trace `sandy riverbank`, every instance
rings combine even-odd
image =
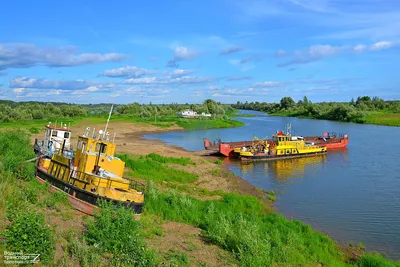
[[[226,192],[235,192],[257,196],[265,202],[268,206],[272,206],[270,202],[264,196],[264,192],[229,172],[224,165],[218,165],[214,162],[219,158],[211,156],[206,156],[206,151],[191,152],[180,147],[168,145],[158,140],[150,140],[143,138],[143,135],[153,133],[161,133],[169,131],[176,131],[183,130],[183,128],[176,126],[165,128],[155,126],[143,123],[121,122],[110,122],[107,130],[111,136],[116,133],[115,142],[117,146],[117,153],[127,153],[137,155],[146,155],[150,153],[156,153],[163,156],[180,157],[188,157],[197,164],[195,165],[183,166],[179,167],[191,173],[197,174],[199,178],[192,186],[196,187],[200,189],[204,188],[210,191],[220,190]],[[77,136],[83,133],[88,125],[93,130],[95,128],[97,132],[105,126],[104,124],[93,124],[87,125],[84,121],[71,127],[72,133],[71,143],[74,148],[76,145]],[[41,133],[32,135],[32,141],[36,138],[43,139],[43,130]],[[212,170],[221,168],[221,175],[212,174]]]

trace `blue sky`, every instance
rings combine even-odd
[[[379,96],[385,99],[400,99],[400,78],[398,74],[400,63],[400,1],[394,0],[211,0],[127,1],[55,1],[5,1],[1,3],[0,20],[0,98],[21,101],[59,101],[75,103],[135,103],[198,103],[208,98],[227,103],[242,101],[274,102],[287,95],[299,100],[305,95],[314,102],[327,101],[346,101],[361,95]]]

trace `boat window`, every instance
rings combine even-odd
[[[55,137],[57,136],[58,132],[57,130],[53,130],[52,132],[52,136]]]
[[[105,153],[106,151],[107,145],[105,144],[103,144],[102,149],[100,152],[101,153]],[[96,146],[96,148],[95,152],[99,152],[101,144],[99,142]]]
[[[86,142],[82,142],[82,151],[85,151],[86,149],[87,143]]]
[[[65,132],[64,134],[64,138],[67,138],[65,139],[69,138],[70,133],[69,132]]]
[[[77,149],[80,150],[82,146],[82,141],[79,140],[77,145]]]
[[[50,128],[49,130],[48,128],[46,131],[46,136],[50,136],[51,132]]]

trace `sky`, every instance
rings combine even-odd
[[[209,98],[225,103],[234,103],[241,101],[278,102],[284,95],[300,101],[306,95],[312,102],[333,101],[348,101],[362,95],[377,96],[387,100],[400,99],[400,0],[206,0],[130,1],[126,0],[102,1],[87,0],[51,1],[22,1],[3,0],[0,5],[0,99],[19,101],[52,101],[74,103],[200,103]]]

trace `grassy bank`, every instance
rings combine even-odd
[[[62,193],[50,194],[45,186],[38,183],[33,177],[32,163],[26,163],[25,160],[32,157],[32,148],[28,136],[18,132],[0,132],[0,233],[0,254],[4,250],[12,251],[21,250],[27,253],[40,253],[42,266],[215,266],[235,264],[241,266],[400,266],[378,254],[362,253],[362,249],[356,250],[362,254],[352,258],[340,249],[337,243],[327,236],[296,220],[288,220],[284,217],[270,211],[263,200],[254,196],[230,192],[201,190],[201,185],[197,184],[198,176],[191,171],[197,167],[197,163],[188,158],[165,157],[154,153],[144,156],[139,156],[124,154],[119,156],[126,161],[128,174],[147,183],[145,211],[137,221],[132,212],[122,208],[116,209],[104,203],[101,204],[101,213],[91,217],[83,216],[71,208]],[[181,238],[179,245],[167,250],[164,248],[177,236]],[[218,161],[209,160],[216,170],[222,168]],[[211,248],[212,255],[206,260],[200,252],[209,253]],[[218,257],[218,262],[211,261]]]
[[[196,130],[216,128],[226,128],[243,126],[244,124],[238,121],[231,119],[224,119],[220,118],[212,119],[192,119],[180,118],[176,116],[157,116],[157,118],[143,118],[124,115],[120,115],[116,116],[111,116],[111,122],[133,122],[144,123],[158,127],[167,128],[174,126],[179,126],[186,130]],[[38,120],[22,121],[3,123],[0,124],[0,129],[5,129],[18,128],[25,129],[33,134],[37,133],[42,130],[44,125],[47,125],[50,121],[53,124],[57,122],[57,125],[64,124],[73,126],[79,123],[84,123],[89,125],[94,124],[104,124],[107,120],[107,116],[89,116],[85,117],[64,117],[52,118],[48,120]]]
[[[370,124],[386,126],[395,126],[400,127],[400,114],[398,113],[394,113],[390,111],[366,111],[365,113],[365,117],[363,117],[363,119],[359,121],[354,121],[357,123],[366,124]],[[313,119],[318,119],[317,117],[310,115],[298,114],[297,112],[289,111],[276,111],[278,112],[269,113],[267,114],[272,116],[293,117]],[[324,119],[326,118],[321,118]]]
[[[258,103],[260,102],[243,103],[239,102],[232,106],[236,108],[261,111],[276,116],[280,116],[306,118],[338,121],[347,122],[362,123],[391,126],[400,126],[400,101],[385,101],[377,97],[362,96],[364,97],[358,97],[355,102],[353,98],[350,102],[327,102],[313,103],[306,97],[296,103],[291,97],[283,97],[279,103]]]

